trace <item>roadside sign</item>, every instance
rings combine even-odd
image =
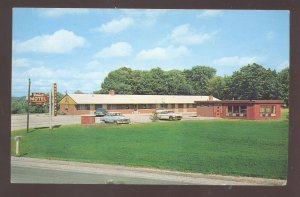
[[[55,82],[53,85],[53,90],[52,88],[53,91],[53,95],[52,93],[53,99],[52,97],[53,101],[53,115],[56,116],[57,116],[57,85]]]
[[[33,105],[45,105],[48,100],[48,96],[44,93],[37,92],[33,93],[32,94],[30,97],[30,103]]]

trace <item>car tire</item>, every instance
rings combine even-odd
[[[169,119],[171,122],[173,119],[173,117],[170,116]]]
[[[116,121],[114,121],[113,124],[118,124],[118,122]]]

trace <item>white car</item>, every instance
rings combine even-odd
[[[103,115],[102,121],[104,121],[106,123],[123,124],[128,124],[130,123],[130,119],[126,117],[122,114],[118,112],[111,112],[107,113],[104,117]]]
[[[175,111],[169,110],[156,110],[156,113],[159,120],[181,120],[182,118],[182,114],[178,113],[173,112]]]

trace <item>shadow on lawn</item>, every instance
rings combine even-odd
[[[44,126],[42,127],[34,127],[33,129],[29,130],[29,133],[32,132],[39,130],[45,129],[49,129],[49,127]],[[52,129],[60,128],[62,125],[55,125],[51,127],[53,128]]]

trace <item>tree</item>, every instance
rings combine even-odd
[[[131,68],[123,67],[121,68],[110,72],[107,77],[105,77],[104,81],[101,85],[101,89],[100,93],[107,93],[110,91],[108,90],[113,90],[118,94],[133,94],[132,89],[132,72],[133,72]]]
[[[217,70],[211,67],[203,66],[195,66],[190,70],[184,70],[185,75],[188,82],[192,87],[194,91],[193,90],[193,94],[200,95],[206,95],[208,94],[207,90],[207,86],[208,80],[215,76]]]
[[[26,97],[24,96],[22,97],[12,97],[11,106],[11,113],[14,114],[22,114],[26,113],[27,106]]]
[[[209,95],[213,95],[215,97],[219,99],[224,99],[225,97],[226,86],[226,82],[224,78],[219,76],[217,76],[208,80],[207,87],[207,92]]]
[[[234,99],[242,100],[244,99],[248,100],[261,99],[276,99],[278,96],[277,76],[276,71],[268,70],[262,66],[255,63],[253,64],[242,67],[239,71],[235,71],[231,77],[229,86],[231,95]]]
[[[288,106],[289,104],[289,68],[285,68],[278,73],[279,90],[280,99],[284,100],[285,105]]]
[[[158,67],[150,70],[148,74],[145,75],[145,82],[144,86],[147,91],[148,91],[147,94],[153,94],[162,95],[167,93],[168,92],[166,76],[164,71],[160,68]]]
[[[165,72],[165,77],[167,90],[166,94],[169,95],[190,95],[193,93],[193,89],[191,85],[189,84],[188,83],[186,78],[183,72],[179,70],[171,70]]]

